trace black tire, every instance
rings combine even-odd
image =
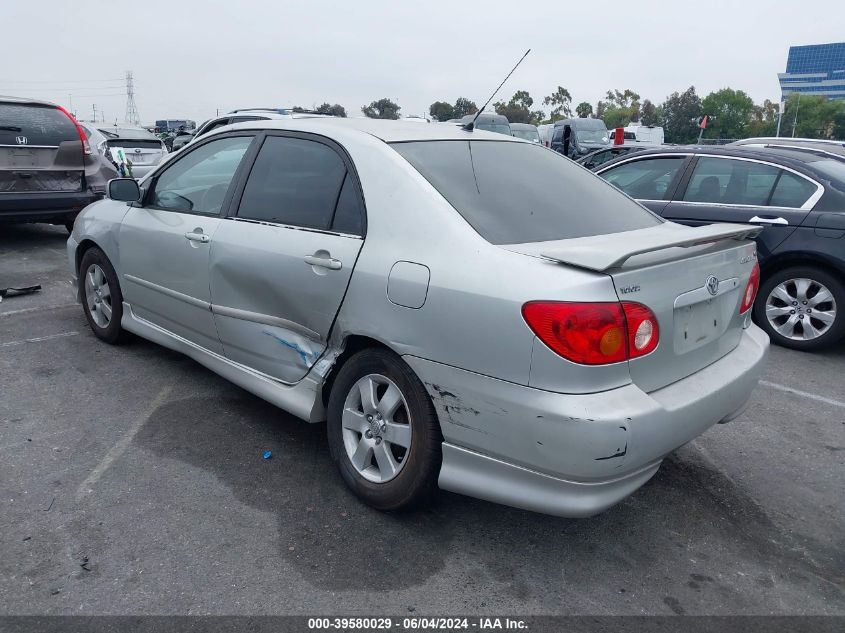
[[[98,338],[110,344],[118,344],[128,336],[121,326],[122,310],[122,295],[117,276],[112,265],[105,254],[98,247],[91,247],[83,256],[78,274],[79,291],[85,315],[91,329]],[[111,310],[111,316],[106,326],[98,324],[86,295],[86,276],[89,270],[96,265],[103,271],[110,291],[110,296],[100,301],[106,302]]]
[[[385,511],[398,510],[420,505],[436,490],[442,459],[442,434],[434,407],[422,383],[407,364],[392,352],[381,349],[367,349],[355,354],[341,368],[333,384],[329,399],[327,432],[331,454],[344,481],[359,498],[372,507]],[[342,419],[346,399],[358,381],[371,374],[377,374],[387,378],[397,386],[406,402],[411,434],[410,444],[403,456],[402,467],[393,479],[378,484],[365,478],[352,463],[344,442]]]
[[[829,348],[845,335],[845,286],[840,278],[822,269],[810,266],[797,266],[780,270],[767,277],[761,285],[753,310],[754,321],[769,334],[772,343],[789,348],[808,352]],[[833,303],[818,304],[820,310],[828,311],[835,301],[836,313],[835,319],[823,333],[809,340],[793,339],[778,332],[769,321],[766,314],[766,304],[771,293],[779,285],[793,279],[809,279],[827,288],[833,296]],[[778,306],[788,307],[785,302],[777,301]],[[812,314],[803,314],[804,318],[811,318]],[[820,322],[813,320],[814,325],[820,325]],[[801,306],[805,311],[807,306]],[[784,317],[780,320],[785,320],[789,317]]]

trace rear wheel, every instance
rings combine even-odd
[[[754,308],[755,321],[768,333],[773,342],[782,346],[804,351],[813,351],[825,348],[837,342],[845,333],[845,288],[840,280],[826,271],[812,267],[793,267],[776,272],[767,278],[761,286]]]
[[[341,369],[335,381],[329,398],[327,431],[332,456],[344,481],[364,502],[380,510],[395,510],[419,504],[435,490],[440,468],[442,436],[434,408],[421,382],[404,361],[388,350],[370,349],[357,353]]]
[[[97,337],[111,344],[119,343],[126,335],[121,326],[122,310],[122,296],[116,273],[105,254],[98,248],[94,247],[86,251],[80,264],[79,281],[85,315],[92,330]]]

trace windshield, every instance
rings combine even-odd
[[[509,124],[505,123],[479,122],[474,126],[478,129],[507,135],[511,136],[511,130]]]
[[[584,143],[607,143],[609,139],[607,130],[576,130],[576,136],[579,142]]]
[[[657,225],[662,221],[629,198],[570,160],[534,144],[488,141],[460,141],[397,142],[391,146],[415,167],[466,220],[481,235],[493,244],[510,244],[547,241],[628,231]]]
[[[512,135],[517,138],[540,143],[539,133],[535,130],[526,130],[512,129]]]

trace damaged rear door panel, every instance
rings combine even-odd
[[[226,358],[288,384],[302,380],[325,350],[332,325],[343,300],[363,241],[363,200],[351,163],[338,146],[308,137],[270,134],[266,137],[247,178],[236,193],[237,210],[220,225],[211,249],[210,274],[212,311]]]

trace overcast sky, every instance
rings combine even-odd
[[[342,104],[351,116],[359,116],[361,106],[384,96],[399,102],[403,114],[426,114],[430,102],[466,96],[481,105],[527,47],[533,50],[497,97],[508,98],[518,89],[527,89],[538,104],[560,84],[570,90],[574,104],[584,100],[594,104],[610,88],[631,89],[659,104],[669,93],[694,85],[701,96],[726,86],[747,91],[756,102],[780,96],[776,73],[784,71],[789,45],[845,41],[845,2],[841,0],[777,0],[590,2],[521,3],[484,0],[469,2],[357,1],[179,0],[0,0],[0,94],[37,97],[72,106],[81,118],[90,119],[94,102],[110,121],[123,121],[125,107],[124,71],[134,71],[137,104],[142,122],[183,117],[201,120],[236,107],[315,106],[325,101]]]

